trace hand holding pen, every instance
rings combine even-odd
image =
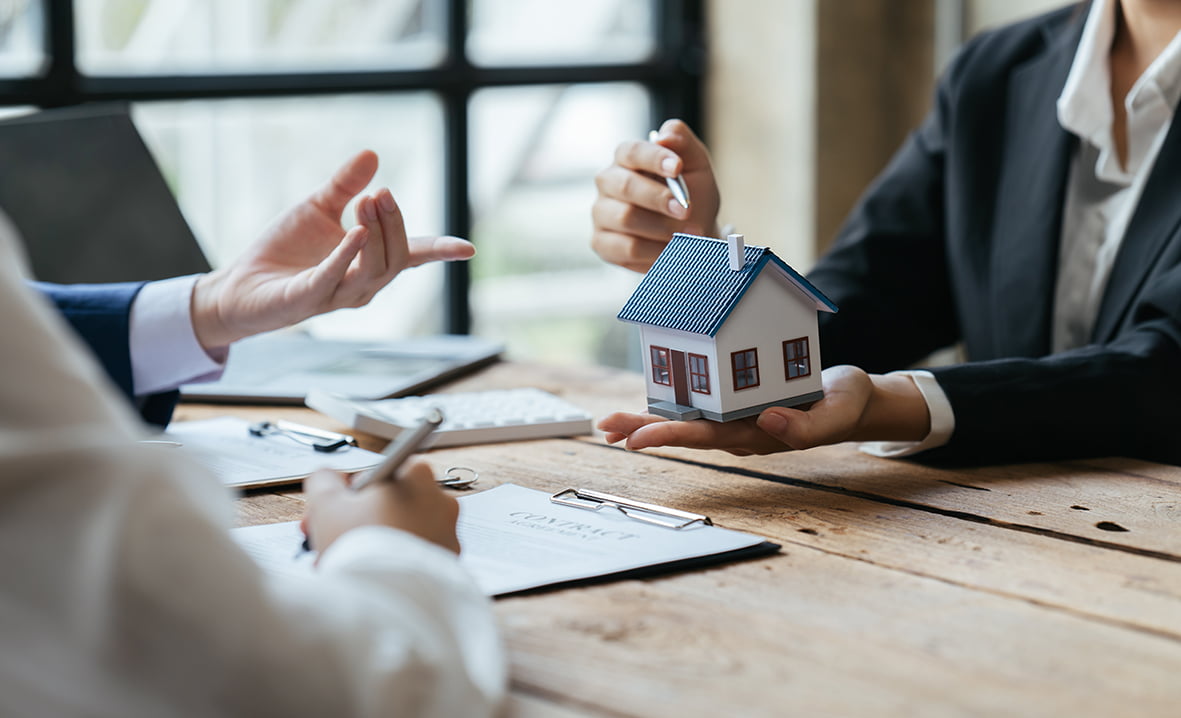
[[[665,181],[674,198],[685,210],[689,210],[690,204],[689,191],[682,174],[678,174],[674,176],[665,177]],[[659,136],[659,131],[653,130],[649,132],[649,141],[653,143],[657,143]]]
[[[646,138],[625,141],[616,148],[614,162],[595,176],[598,196],[592,209],[594,228],[591,243],[593,249],[605,260],[641,272],[646,271],[675,232],[717,237],[719,233],[717,221],[720,198],[707,148],[684,122],[672,118]]]
[[[454,526],[458,516],[458,503],[438,487],[430,467],[423,462],[404,463],[423,443],[442,420],[441,413],[435,411],[416,427],[401,434],[383,453],[386,458],[378,467],[355,478],[351,484],[338,472],[322,471],[313,474],[304,484],[308,505],[302,528],[316,550],[324,551],[339,537],[353,528],[365,525],[382,525],[401,529],[456,552],[459,548]]]

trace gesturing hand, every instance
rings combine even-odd
[[[345,233],[340,222],[347,203],[367,186],[377,170],[378,158],[372,151],[363,151],[348,161],[326,184],[302,202],[280,215],[236,261],[199,278],[194,289],[192,301],[193,324],[198,339],[206,350],[217,349],[243,337],[288,326],[315,315],[341,308],[363,306],[403,269],[431,261],[468,259],[474,254],[474,246],[456,237],[432,237],[407,239],[400,210],[388,188],[360,198],[356,204],[357,225]]]
[[[777,407],[766,409],[757,417],[723,423],[702,420],[688,421],[669,421],[651,415],[619,412],[606,417],[597,424],[611,444],[625,439],[628,450],[667,446],[725,450],[736,455],[764,454],[808,448],[851,440],[868,441],[921,440],[929,432],[930,420],[925,401],[910,378],[902,375],[870,375],[857,367],[839,366],[826,369],[822,375],[825,397],[806,410]]]

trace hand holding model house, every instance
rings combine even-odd
[[[856,439],[920,439],[927,432],[925,404],[912,421],[899,421],[896,401],[914,393],[913,382],[906,376],[870,376],[858,368],[843,366],[821,372],[817,311],[836,312],[837,308],[823,293],[766,247],[745,246],[741,234],[721,240],[676,233],[617,317],[640,327],[649,414],[615,413],[598,424],[612,444],[626,438],[629,449],[668,445],[724,449],[738,454],[767,453]]]

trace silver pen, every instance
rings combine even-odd
[[[443,421],[442,412],[436,408],[428,411],[421,423],[399,435],[383,452],[385,458],[378,466],[354,479],[351,485],[353,489],[358,491],[372,483],[390,481],[394,479],[398,470],[407,459],[421,448],[424,442]]]
[[[677,202],[688,210],[690,203],[688,188],[682,176],[678,175],[675,177],[665,178],[666,183]],[[659,135],[658,131],[652,129],[649,133],[649,141],[655,143]]]

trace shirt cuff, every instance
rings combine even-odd
[[[223,372],[228,351],[222,349],[213,357],[203,349],[195,336],[190,309],[193,288],[200,274],[147,283],[137,295],[131,307],[129,337],[134,393],[138,397],[176,389],[183,384],[217,379]]]
[[[451,595],[470,594],[486,598],[466,569],[462,567],[456,554],[405,531],[386,526],[368,525],[351,529],[337,539],[327,550],[320,554],[317,566],[318,572],[342,572],[357,576],[372,574],[388,576],[391,572],[398,575],[423,577],[430,576]],[[408,583],[402,582],[401,588],[406,591],[412,590]]]
[[[930,417],[930,429],[928,434],[922,441],[900,442],[864,442],[858,447],[863,453],[886,458],[897,458],[909,456],[944,445],[949,441],[955,427],[954,413],[947,397],[932,373],[920,370],[892,372],[891,374],[911,377],[927,405]]]

